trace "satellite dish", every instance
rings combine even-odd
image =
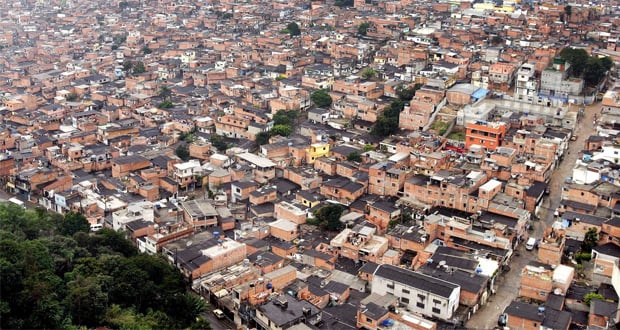
[[[190,247],[193,243],[191,240],[186,243],[186,247]]]

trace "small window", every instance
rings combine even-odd
[[[418,296],[419,300],[424,301],[426,297],[427,296],[425,296],[421,294],[416,295]]]
[[[368,323],[372,323],[373,321],[371,318],[367,317],[366,318],[366,322]]]
[[[400,299],[402,303],[407,304],[409,304],[409,299],[407,298],[401,297]]]
[[[441,304],[441,301],[436,299],[433,299],[433,303],[436,304]]]
[[[442,311],[438,308],[434,307],[432,309],[432,313],[436,314],[440,314],[441,312]]]
[[[402,291],[402,293],[406,294],[410,294],[410,291],[406,289],[403,288]]]
[[[387,288],[392,289],[394,289],[394,284],[392,283],[390,284],[389,285],[388,283]]]
[[[416,302],[416,307],[423,309],[425,308],[425,307],[424,303],[418,302],[417,304]]]

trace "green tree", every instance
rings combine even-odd
[[[158,106],[161,109],[168,109],[174,107],[174,105],[170,100],[166,100],[164,101],[159,103]]]
[[[316,91],[311,94],[311,101],[318,107],[324,108],[328,108],[332,103],[332,99],[327,90],[323,89],[321,89]]]
[[[584,69],[583,76],[584,82],[586,86],[594,87],[604,78],[607,70],[604,67],[600,59],[595,57],[589,57],[586,62]]]
[[[148,46],[144,46],[142,49],[143,54],[151,54],[153,52]]]
[[[140,74],[146,72],[146,67],[145,69],[144,63],[140,62],[138,62],[134,64],[133,69],[133,73],[138,74]]]
[[[283,110],[278,110],[274,115],[273,117],[274,125],[284,125],[293,126],[298,117],[299,117],[300,113],[298,110],[289,110],[291,111]]]
[[[165,86],[161,86],[158,95],[159,97],[165,100],[167,100],[171,99],[172,95],[172,92],[169,87],[164,85]]]
[[[567,4],[564,8],[564,12],[566,16],[566,21],[570,21],[570,18],[572,14],[572,6],[568,5]]]
[[[212,330],[211,324],[210,323],[207,319],[200,317],[198,318],[197,318],[195,322],[190,325],[189,329],[192,330]]]
[[[341,216],[344,210],[343,206],[336,204],[332,204],[330,205],[324,206],[314,211],[313,215],[321,228],[330,231],[337,231],[341,230],[344,226],[340,219]]]
[[[376,70],[375,69],[371,67],[368,67],[363,70],[362,69],[361,75],[362,79],[367,80],[376,78],[378,74]]]
[[[398,131],[398,126],[399,122],[398,117],[388,117],[384,115],[380,115],[377,119],[371,130],[371,134],[378,137],[386,137],[392,135]]]
[[[123,70],[126,71],[130,71],[133,67],[133,62],[127,60],[123,62],[122,67],[123,65]]]
[[[290,136],[292,132],[293,131],[291,127],[287,125],[276,125],[272,128],[271,133],[274,135],[278,135],[286,137]]]
[[[410,101],[415,95],[415,92],[421,88],[423,84],[417,83],[411,87],[404,85],[406,84],[401,84],[396,87],[395,91],[400,100],[406,101]]]
[[[74,234],[78,232],[90,232],[90,225],[88,221],[83,214],[74,212],[70,212],[65,215],[63,220],[59,226],[59,230],[61,234],[68,236],[72,236]]]
[[[255,143],[257,147],[260,147],[261,145],[268,144],[269,142],[270,137],[270,133],[268,132],[261,132],[257,134],[256,135]]]
[[[67,305],[72,319],[77,324],[91,326],[99,325],[103,319],[108,301],[108,295],[102,287],[102,277],[80,277],[68,283]]]
[[[599,237],[597,229],[593,227],[590,227],[585,234],[585,236],[581,246],[582,251],[589,253],[591,252],[593,248],[597,246],[599,239]]]
[[[180,143],[175,150],[175,154],[182,160],[184,161],[188,161],[190,158],[189,148],[187,144],[185,143]]]
[[[491,40],[491,44],[497,46],[497,45],[501,45],[504,41],[504,40],[501,36],[497,35],[494,35]]]
[[[570,74],[574,77],[581,77],[585,69],[587,60],[588,60],[589,56],[586,50],[582,49],[574,49],[570,47],[565,47],[559,54],[560,57],[570,63]]]
[[[335,0],[335,1],[334,5],[338,7],[344,8],[345,7],[353,7],[354,3],[354,0]]]
[[[360,23],[358,27],[358,33],[363,36],[366,36],[369,28],[370,27],[370,23],[368,22],[362,22],[364,23]]]
[[[401,100],[397,99],[391,102],[389,106],[384,109],[383,114],[388,117],[394,117],[398,118],[400,114],[400,113],[404,108],[405,102]]]
[[[294,22],[292,22],[288,24],[285,31],[292,36],[298,36],[302,33],[298,24]]]
[[[204,302],[195,296],[187,294],[182,275],[161,256],[139,255],[137,249],[120,233],[106,228],[93,234],[80,230],[82,215],[68,214],[66,218],[39,209],[32,211],[0,203],[0,328],[46,329],[74,329],[82,327],[110,326],[116,328],[149,329],[159,328],[184,329],[196,324],[196,318],[204,309]],[[198,323],[197,327],[207,325]]]
[[[605,70],[606,71],[610,70],[613,66],[614,63],[611,57],[607,56],[599,59],[602,65]]]
[[[364,144],[363,150],[364,152],[371,151],[375,150],[375,146],[371,144],[366,144],[365,146]]]
[[[350,161],[357,162],[361,162],[362,160],[362,159],[361,155],[357,152],[352,152],[347,155],[347,160]]]
[[[211,135],[210,141],[213,147],[214,147],[219,151],[221,152],[227,150],[228,146],[228,145],[222,136],[216,135]]]
[[[73,102],[71,101],[76,101],[78,97],[78,95],[74,93],[71,93],[69,94],[65,97],[66,101]]]
[[[594,299],[604,300],[605,298],[603,295],[595,292],[589,292],[584,295],[583,300],[589,307],[591,302]]]

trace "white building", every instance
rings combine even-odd
[[[401,303],[407,306],[408,311],[422,314],[428,317],[434,317],[445,320],[449,320],[453,318],[459,303],[460,295],[460,286],[452,283],[429,276],[387,264],[378,266],[373,275],[372,284],[372,293],[383,295],[390,294],[398,298]]]
[[[537,97],[537,93],[538,85],[537,80],[535,76],[535,64],[525,63],[519,68],[517,74],[515,88],[515,92],[514,96],[516,100],[529,103],[533,103]]]
[[[146,201],[143,201],[135,203],[129,204],[127,208],[112,213],[113,229],[117,231],[125,229],[125,225],[130,222],[137,220],[141,220],[145,221],[154,222],[154,216],[153,203]]]

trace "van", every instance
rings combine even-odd
[[[536,239],[534,237],[530,237],[526,243],[526,250],[530,251],[534,249],[536,243]]]
[[[103,225],[101,224],[91,224],[90,229],[92,232],[96,232],[102,229],[103,227]]]
[[[223,311],[219,309],[215,309],[214,311],[213,309],[213,313],[218,319],[222,319],[226,316],[225,315]]]

